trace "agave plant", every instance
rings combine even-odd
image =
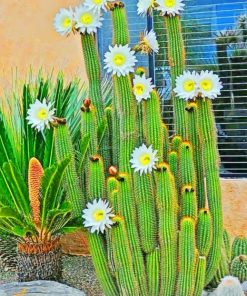
[[[4,163],[0,171],[0,228],[2,232],[16,238],[18,242],[18,279],[21,281],[27,281],[37,279],[55,279],[59,278],[61,272],[60,251],[59,239],[61,234],[66,231],[66,227],[71,220],[71,209],[70,205],[66,200],[62,190],[62,183],[64,172],[70,160],[69,158],[44,170],[38,159],[33,158],[29,161],[28,176],[28,185],[16,166],[11,161]]]

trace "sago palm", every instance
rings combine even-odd
[[[14,165],[12,161],[6,162],[0,169],[0,228],[2,232],[16,238],[18,242],[18,279],[21,281],[26,281],[38,279],[59,279],[61,272],[61,256],[59,239],[61,234],[66,231],[66,227],[71,219],[71,209],[70,205],[66,200],[61,188],[64,173],[70,160],[67,159],[44,170],[38,159],[33,158],[29,161],[28,176],[28,185],[25,181],[20,172]]]

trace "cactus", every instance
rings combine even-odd
[[[188,217],[184,217],[181,222],[181,229],[179,235],[179,247],[180,267],[178,277],[177,290],[176,295],[179,296],[188,295],[193,296],[195,285],[195,267],[196,263],[195,232],[195,222],[192,218]]]
[[[231,260],[231,238],[227,230],[225,228],[223,234],[223,239],[225,247],[227,258],[230,263]]]
[[[234,258],[231,264],[231,274],[239,279],[241,283],[247,281],[247,256],[245,255],[241,255],[239,256]]]
[[[138,100],[135,93],[135,82],[131,73],[142,76],[148,72],[141,68],[136,70],[130,66],[126,66],[129,70],[125,72],[109,67],[108,59],[113,50],[119,50],[123,47],[134,57],[133,51],[142,45],[129,47],[130,39],[124,2],[110,0],[106,5],[112,16],[113,30],[113,46],[106,55],[106,66],[112,74],[114,96],[105,110],[96,99],[96,94],[100,94],[99,83],[99,65],[94,36],[83,33],[82,37],[85,62],[89,79],[91,100],[85,100],[82,107],[81,134],[88,139],[88,144],[79,174],[83,174],[86,187],[81,189],[90,202],[99,199],[107,200],[115,215],[111,220],[116,224],[100,228],[101,234],[89,233],[89,242],[95,268],[105,295],[162,296],[200,296],[206,283],[212,279],[218,268],[223,237],[221,198],[219,185],[218,158],[216,146],[215,124],[209,99],[197,97],[194,102],[187,102],[178,97],[173,98],[175,129],[175,135],[169,138],[169,130],[162,118],[159,94],[155,89],[150,90],[149,97]],[[168,55],[173,88],[177,77],[183,72],[185,64],[185,53],[181,30],[181,24],[179,16],[164,15],[168,38]],[[120,57],[118,52],[111,61],[117,67],[128,59],[127,54]],[[64,143],[58,129],[54,138],[59,152],[59,143]],[[103,140],[105,131],[109,132],[108,143]],[[147,148],[149,154],[142,152]],[[84,226],[90,228],[84,220]],[[137,150],[142,153],[137,157]]]
[[[189,132],[189,139],[191,143],[193,148],[193,152],[195,163],[196,178],[197,184],[198,205],[199,209],[205,208],[206,204],[205,186],[204,181],[204,172],[203,157],[200,151],[202,148],[202,143],[198,129],[198,107],[196,103],[192,102],[193,103],[189,103],[188,107],[186,109],[188,112],[188,122],[190,127]]]
[[[148,145],[152,145],[154,149],[158,151],[158,156],[162,161],[164,154],[164,141],[166,130],[166,126],[162,127],[162,120],[160,116],[153,116],[153,114],[160,114],[161,110],[160,109],[160,101],[159,97],[157,93],[153,91],[151,94],[151,98],[145,102],[144,103],[144,108],[145,112],[144,117],[145,121],[144,122],[145,124],[143,128],[145,134],[144,137]]]
[[[130,296],[135,294],[139,295],[139,290],[133,268],[133,263],[132,259],[130,246],[126,242],[127,232],[124,224],[124,220],[120,217],[117,217],[113,220],[117,221],[118,225],[114,227],[111,233],[112,238],[111,242],[112,242],[113,255],[116,277],[120,291],[122,295]]]
[[[146,265],[148,281],[148,286],[150,295],[157,296],[159,295],[160,287],[160,249],[156,248],[154,251],[148,254],[146,259],[147,261]]]
[[[175,81],[176,77],[180,75],[183,71],[185,67],[185,49],[182,35],[181,22],[179,16],[173,17],[165,17],[165,21],[167,33],[168,45],[168,57],[169,65],[171,69],[172,87],[175,88]],[[173,100],[174,108],[174,116],[175,128],[176,134],[181,136],[183,140],[188,140],[188,132],[187,128],[188,126],[188,122],[186,114],[184,111],[186,107],[186,102],[180,99],[175,97]]]
[[[210,213],[207,209],[201,209],[198,216],[198,222],[196,228],[197,246],[199,253],[199,255],[204,256],[208,256],[209,251],[211,246],[212,238],[212,221]]]
[[[208,99],[202,99],[198,101],[199,110],[198,108],[199,124],[202,138],[203,148],[203,156],[205,169],[207,198],[210,212],[211,211],[213,228],[212,227],[213,236],[213,240],[208,259],[207,264],[206,282],[209,283],[217,269],[220,259],[221,253],[220,255],[221,246],[223,238],[223,222],[222,209],[221,192],[219,174],[219,155],[217,149],[216,135],[215,128],[215,122],[212,110],[212,102]]]
[[[193,296],[200,296],[202,295],[202,291],[204,287],[205,283],[204,283],[206,268],[206,257],[204,256],[198,256],[196,266],[195,286],[195,287]]]
[[[160,250],[161,254],[166,254],[166,256],[161,256],[160,262],[161,268],[160,266],[161,272],[160,270],[162,280],[160,286],[160,295],[174,295],[176,280],[177,267],[176,266],[177,240],[177,199],[176,192],[174,184],[174,179],[167,164],[163,163],[158,166],[157,177],[160,185],[157,189],[157,204],[159,215],[159,236]]]
[[[76,218],[80,217],[83,207],[85,207],[85,199],[82,191],[80,187],[78,175],[76,170],[75,157],[74,147],[73,147],[71,138],[68,126],[67,126],[66,122],[59,121],[54,129],[55,138],[56,158],[60,161],[67,157],[71,157],[71,161],[66,169],[64,179],[68,197],[71,203],[73,212],[73,216]]]
[[[235,238],[232,245],[232,253],[231,257],[233,260],[236,256],[243,255],[247,255],[247,238],[243,236],[239,236]]]

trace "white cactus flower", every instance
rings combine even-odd
[[[131,48],[127,45],[121,46],[123,45],[115,45],[114,47],[110,46],[109,45],[109,50],[110,51],[106,52],[104,61],[105,63],[105,68],[109,74],[111,71],[112,73],[117,75],[118,77],[127,75],[131,72],[134,72],[134,68],[135,64],[137,61],[135,56],[135,52],[131,50]]]
[[[43,99],[43,103],[37,99],[34,103],[30,105],[28,110],[27,113],[28,115],[26,119],[28,120],[28,124],[30,124],[32,128],[34,128],[38,131],[43,132],[45,128],[50,128],[50,124],[54,119],[55,110],[56,109],[52,108],[52,104],[51,102],[47,103],[46,99]]]
[[[68,35],[72,32],[73,28],[74,22],[73,10],[71,8],[67,9],[62,8],[59,11],[56,15],[54,21],[54,27],[57,32],[62,35]]]
[[[96,10],[96,11],[100,12],[102,8],[105,12],[107,9],[107,2],[110,2],[114,0],[108,1],[110,0],[85,0],[84,3],[84,5],[90,9]]]
[[[141,52],[148,54],[152,52],[157,53],[158,53],[159,49],[159,44],[157,40],[156,34],[153,29],[148,32],[146,29],[143,34],[141,34],[140,40],[140,44]]]
[[[155,4],[155,0],[139,0],[137,4],[137,9],[138,15],[146,16],[148,14],[146,13],[151,13],[153,8],[154,8]]]
[[[162,15],[166,15],[171,16],[179,15],[184,8],[182,7],[186,6],[183,4],[183,0],[156,0],[156,1],[158,5],[156,9],[161,12]]]
[[[98,28],[102,27],[102,22],[100,22],[104,19],[101,17],[99,12],[92,9],[88,9],[85,5],[81,5],[75,8],[75,27],[81,34],[87,33],[89,34],[96,33]]]
[[[139,147],[134,149],[131,160],[130,159],[131,166],[134,170],[134,172],[139,172],[141,176],[143,173],[147,174],[152,172],[155,167],[156,162],[158,161],[157,154],[157,150],[153,150],[152,146],[147,147],[145,144],[141,144],[143,145]]]
[[[92,233],[97,232],[99,235],[99,232],[104,233],[105,229],[107,228],[111,228],[111,227],[114,223],[111,219],[116,216],[112,213],[112,208],[109,207],[109,203],[108,202],[101,199],[97,200],[98,199],[95,199],[91,202],[87,203],[87,208],[83,210],[83,214],[82,217],[84,220],[83,224],[86,228],[90,228],[90,232]]]
[[[188,71],[184,71],[182,75],[178,76],[176,79],[176,86],[174,90],[175,93],[179,98],[187,100],[192,99],[193,99],[197,96],[198,92],[197,79],[197,75],[195,71],[192,72],[192,73]]]
[[[213,71],[205,71],[200,71],[202,72],[198,75],[197,82],[199,90],[199,94],[203,97],[209,98],[210,99],[214,99],[221,94],[221,89],[223,88],[222,83],[217,75],[212,72]]]
[[[133,90],[135,97],[138,102],[141,102],[142,100],[146,100],[150,98],[152,92],[155,86],[152,83],[152,79],[150,78],[146,78],[145,75],[140,76],[136,74],[133,80]]]

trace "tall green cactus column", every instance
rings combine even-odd
[[[85,159],[84,164],[86,168],[89,162],[89,158],[94,155],[97,154],[98,150],[98,140],[96,134],[97,136],[97,127],[96,110],[94,106],[92,105],[90,100],[86,99],[84,102],[83,106],[81,108],[82,113],[81,116],[81,133],[82,139],[88,139],[88,146],[85,157]]]
[[[119,214],[125,218],[126,224],[127,233],[130,245],[132,256],[133,258],[134,270],[139,286],[140,291],[142,296],[148,295],[147,281],[145,267],[142,250],[141,249],[141,244],[139,235],[138,230],[137,216],[135,206],[134,192],[132,190],[131,183],[131,178],[129,174],[125,173],[121,173],[118,177],[119,183]]]
[[[203,147],[202,146],[202,142],[199,129],[198,128],[199,124],[198,117],[198,108],[197,103],[193,102],[190,102],[187,107],[186,110],[188,112],[189,134],[189,139],[192,145],[193,149],[193,153],[195,165],[196,175],[197,187],[196,185],[197,190],[198,202],[198,208],[201,209],[205,207],[206,205],[206,196],[204,180],[204,171],[203,156],[202,151]]]
[[[89,83],[89,97],[92,101],[93,105],[96,107],[97,117],[97,121],[99,125],[104,117],[105,119],[104,112],[102,95],[101,86],[101,71],[100,60],[96,45],[95,35],[86,33],[81,35],[81,40],[84,58],[85,66]]]
[[[130,74],[118,77],[117,75],[113,75],[114,89],[115,96],[114,96],[113,100],[117,100],[117,102],[112,104],[118,107],[119,113],[119,120],[121,123],[119,126],[120,143],[121,147],[119,147],[119,171],[131,173],[130,160],[131,154],[136,146],[138,133],[136,125],[137,107],[136,101],[133,94],[131,79]],[[125,46],[123,45],[129,44],[129,36],[128,25],[123,2],[113,2],[111,9],[112,13],[113,29],[113,44]]]
[[[180,258],[179,266],[179,270],[177,286],[176,296],[194,296],[195,278],[196,254],[195,230],[195,220],[189,217],[184,217],[181,221],[181,227],[179,235],[179,260]]]
[[[96,271],[97,277],[99,279],[100,283],[105,295],[114,296],[119,295],[118,289],[115,280],[114,276],[111,271],[109,266],[107,249],[103,235],[95,233],[89,233],[88,237],[90,249],[92,256],[93,263]],[[92,201],[96,198],[105,198],[106,194],[105,182],[104,167],[102,158],[98,156],[93,156],[95,157],[91,157],[89,165],[88,186],[88,199]]]
[[[73,212],[73,216],[76,218],[81,217],[82,211],[86,204],[86,200],[80,187],[78,175],[76,170],[75,157],[75,153],[70,133],[69,129],[67,125],[66,120],[60,120],[58,119],[54,128],[55,147],[56,153],[56,157],[59,162],[66,158],[70,156],[71,160],[65,172],[64,179],[68,198],[71,203]]]
[[[104,112],[104,107],[102,94],[101,83],[101,70],[100,59],[96,44],[95,34],[83,33],[85,34],[81,34],[81,40],[84,58],[85,66],[89,83],[89,97],[92,102],[93,106],[95,106],[97,129],[103,126],[106,126],[102,140],[102,144],[98,147],[100,151],[104,158],[106,167],[110,167],[110,159],[109,154],[107,149],[105,149],[109,143],[109,130],[107,129],[107,120],[106,116]]]
[[[219,165],[219,156],[217,148],[217,141],[215,124],[214,115],[212,109],[212,104],[211,100],[207,99],[198,99],[197,101],[199,108],[198,107],[199,117],[199,125],[201,133],[203,144],[203,156],[205,168],[206,184],[206,188],[208,204],[210,212],[212,216],[212,224],[213,226],[212,231],[213,235],[212,244],[209,254],[207,262],[206,283],[210,282],[216,272],[221,256],[221,249],[223,238],[223,219],[222,210],[221,189],[220,184]]]
[[[161,114],[161,107],[160,109],[161,104],[160,99],[156,91],[152,91],[150,99],[144,102],[143,128],[144,136],[147,145],[152,145],[153,149],[157,151],[157,155],[160,161],[163,161],[164,157],[164,142],[168,143],[168,139],[164,138],[169,136],[166,132],[166,126],[163,125]]]
[[[176,77],[177,77],[183,73],[185,65],[185,50],[182,33],[181,22],[179,16],[172,17],[168,16],[165,16],[165,21],[167,33],[168,43],[168,62],[171,69],[172,88],[176,87],[175,86]],[[181,136],[184,140],[188,140],[188,124],[187,115],[185,110],[186,106],[186,102],[178,98],[174,97],[173,100],[174,116],[175,128],[176,134]]]
[[[197,262],[196,267],[196,272],[195,285],[194,296],[200,296],[202,295],[202,291],[205,285],[206,266],[207,262],[207,257],[211,246],[212,240],[212,221],[210,213],[207,209],[202,209],[199,211],[198,218],[196,228],[196,239],[198,254]]]
[[[161,256],[160,261],[160,295],[169,296],[175,296],[175,289],[177,273],[177,198],[175,188],[174,179],[170,171],[169,166],[165,163],[160,163],[157,168],[157,179],[159,183],[157,190],[157,205],[159,217],[158,233],[159,237],[160,251]]]

